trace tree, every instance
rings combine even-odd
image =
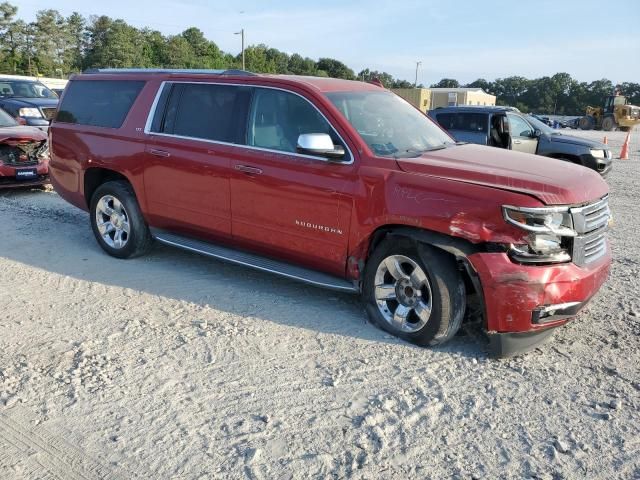
[[[355,79],[355,73],[343,63],[337,60],[329,58],[320,58],[316,65],[317,70],[321,70],[327,73],[329,77],[346,79],[351,80]]]
[[[89,43],[86,61],[87,67],[104,68],[125,68],[143,65],[145,60],[144,49],[139,48],[144,39],[142,33],[122,20],[112,20],[108,17],[103,16],[92,19],[92,24],[88,27],[89,33]],[[167,45],[166,56],[176,53]],[[182,42],[188,45],[186,41],[182,37]]]
[[[301,55],[293,53],[289,58],[288,64],[287,68],[288,72],[297,75],[314,75],[316,71],[316,65],[315,61],[309,58],[303,58]]]
[[[631,104],[638,106],[640,106],[640,83],[624,82],[620,86],[621,93],[625,95]]]
[[[493,90],[493,84],[482,78],[480,78],[468,84],[464,86],[466,87],[471,88],[480,88],[485,92],[490,94]]]
[[[75,12],[65,18],[55,9],[38,10],[35,22],[27,24],[24,20],[17,18],[18,8],[7,1],[0,3],[0,71],[18,74],[41,74],[57,76],[93,67],[159,67],[224,69],[241,67],[241,57],[222,51],[196,27],[188,28],[178,35],[167,37],[157,30],[135,28],[124,21],[106,16],[94,16],[87,19]],[[587,105],[601,106],[605,97],[612,94],[615,86],[609,79],[602,79],[589,82],[578,82],[564,71],[551,76],[529,79],[519,76],[499,78],[492,82],[480,78],[464,86],[471,88],[479,88],[496,96],[498,105],[513,105],[524,111],[582,115]],[[348,66],[336,59],[323,57],[316,61],[297,53],[289,54],[264,44],[249,46],[245,51],[247,68],[255,72],[309,75],[367,81],[378,78],[386,88],[413,88],[413,82],[393,77],[388,72],[364,69],[356,75]],[[640,83],[624,82],[618,86],[633,104],[640,105]],[[456,79],[444,78],[431,87],[457,88],[461,85]]]
[[[414,84],[406,80],[401,80],[395,79],[392,85],[392,88],[413,88]],[[422,84],[421,84],[416,87],[421,88],[423,88]]]
[[[529,88],[529,80],[523,77],[517,76],[513,76],[502,79],[496,79],[493,85],[493,94],[497,96],[497,103],[500,105],[511,105],[515,106],[522,98]]]
[[[163,64],[168,68],[192,68],[196,67],[196,56],[190,43],[182,35],[177,35],[169,38],[165,46],[163,53]]]
[[[83,16],[74,11],[66,20],[66,25],[68,34],[69,46],[65,54],[64,62],[67,68],[64,71],[82,71],[84,54],[87,47],[88,35],[86,29],[86,22]]]
[[[458,81],[454,79],[442,78],[438,83],[431,85],[431,88],[456,88],[460,87],[460,85]]]

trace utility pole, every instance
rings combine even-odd
[[[31,43],[33,32],[34,23],[31,23],[25,26],[25,32],[28,62],[28,75],[32,77],[31,56]]]
[[[416,70],[415,77],[414,88],[417,88],[418,75],[418,71],[419,67],[422,63],[421,61],[417,61],[416,64]]]
[[[244,29],[240,29],[242,30],[239,32],[235,32],[236,35],[241,35],[242,55],[242,70],[245,70],[245,56],[244,37]]]

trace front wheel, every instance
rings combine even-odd
[[[465,288],[455,260],[452,256],[436,248],[423,244],[417,244],[409,240],[390,237],[381,244],[370,257],[365,270],[363,289],[363,296],[368,314],[373,323],[392,334],[412,343],[420,345],[436,345],[444,342],[453,337],[461,325],[466,305]]]
[[[150,249],[152,244],[152,238],[143,217],[131,185],[124,181],[109,181],[99,186],[92,196],[90,206],[91,225],[95,236],[99,244],[108,254],[118,258],[130,258],[142,255]]]

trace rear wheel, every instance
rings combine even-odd
[[[152,238],[143,217],[134,193],[130,185],[124,181],[109,181],[99,186],[92,196],[90,207],[90,215],[93,232],[100,246],[109,254],[118,258],[130,258],[142,255],[148,252],[152,244]]]
[[[363,289],[363,296],[368,314],[373,323],[385,330],[407,341],[420,345],[436,345],[444,342],[454,336],[461,324],[465,309],[465,288],[454,258],[442,251],[433,247],[408,240],[391,237],[383,242],[370,257],[365,270]]]
[[[585,116],[579,119],[579,128],[582,130],[590,130],[594,128],[595,126],[595,121],[594,117],[590,116]]]
[[[615,129],[616,127],[616,123],[614,118],[610,116],[608,116],[603,119],[602,125],[602,129],[605,131],[611,131]]]

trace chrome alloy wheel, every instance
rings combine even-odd
[[[400,255],[391,255],[383,260],[378,266],[375,276],[375,297],[378,308],[387,323],[402,332],[413,333],[422,329],[430,318],[432,307],[432,293],[428,278],[423,270],[413,259]]]
[[[115,249],[122,249],[127,243],[130,233],[130,225],[128,215],[122,203],[115,197],[111,195],[105,195],[99,199],[96,205],[95,217],[98,230],[104,242],[109,246]]]

